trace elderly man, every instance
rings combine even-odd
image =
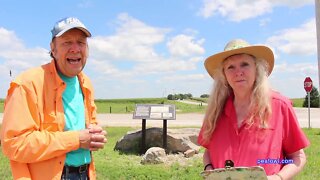
[[[5,105],[1,135],[3,153],[9,158],[12,172],[14,179],[95,179],[96,175],[91,152],[103,148],[106,141],[106,133],[101,127],[97,125],[96,116],[96,108],[94,101],[93,87],[89,79],[82,71],[86,63],[88,55],[88,47],[87,38],[92,36],[85,26],[76,18],[71,17],[60,20],[56,23],[52,30],[52,39],[50,44],[52,61],[40,67],[30,69],[18,76],[11,84],[5,101]]]

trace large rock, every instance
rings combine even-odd
[[[153,148],[149,148],[143,156],[141,162],[141,164],[157,164],[164,163],[164,158],[166,157],[166,153],[164,149],[159,147],[151,147]]]
[[[167,129],[167,150],[166,148],[167,153],[177,153],[181,152],[183,153],[188,150],[192,149],[197,153],[200,148],[197,143],[197,139],[199,132],[200,128],[182,128],[178,129]],[[117,142],[114,149],[124,153],[133,153],[137,154],[140,152],[142,135],[141,129],[137,131],[129,132],[119,140]],[[162,144],[163,140],[162,128],[153,127],[155,128],[146,128],[146,149],[149,149],[151,147],[163,147]]]

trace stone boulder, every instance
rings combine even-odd
[[[197,143],[197,139],[200,129],[198,128],[180,128],[178,129],[167,129],[167,146],[166,153],[177,153],[181,152],[183,153],[188,150],[193,150],[198,154],[200,147]],[[129,132],[119,140],[117,142],[113,150],[117,150],[123,153],[128,153],[139,154],[141,146],[142,133],[140,129],[137,131],[133,131]],[[162,132],[163,132],[162,128],[152,127],[154,128],[146,128],[146,149],[153,147],[162,147],[162,138],[163,140]]]
[[[164,149],[159,147],[151,147],[153,148],[149,148],[143,156],[141,162],[141,164],[157,164],[164,163],[164,158],[166,157],[166,153]]]

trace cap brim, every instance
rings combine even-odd
[[[58,37],[62,35],[66,32],[70,30],[75,28],[80,30],[84,32],[85,33],[87,37],[91,37],[91,33],[85,28],[76,26],[73,26],[66,28],[58,33],[58,34],[53,37]]]
[[[204,64],[207,71],[212,78],[214,78],[214,75],[215,71],[222,62],[228,57],[237,54],[241,54],[243,53],[252,55],[257,58],[261,58],[265,59],[269,66],[268,73],[268,75],[270,75],[273,69],[274,65],[274,56],[272,51],[269,47],[260,45],[253,45],[255,46],[250,46],[231,50],[225,51],[211,56],[206,59]]]

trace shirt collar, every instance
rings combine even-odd
[[[229,117],[230,117],[235,114],[235,110],[233,102],[234,100],[234,95],[232,94],[233,95],[229,95],[229,97],[228,97],[224,106],[224,114]]]
[[[50,63],[50,73],[53,74],[53,75],[57,82],[59,84],[63,83],[63,81],[60,77],[57,71],[55,61],[53,58]],[[85,76],[83,72],[81,72],[77,75],[78,77],[79,83],[81,84],[83,88],[90,89],[90,85],[88,83],[90,82],[85,81],[85,77],[83,76]]]

